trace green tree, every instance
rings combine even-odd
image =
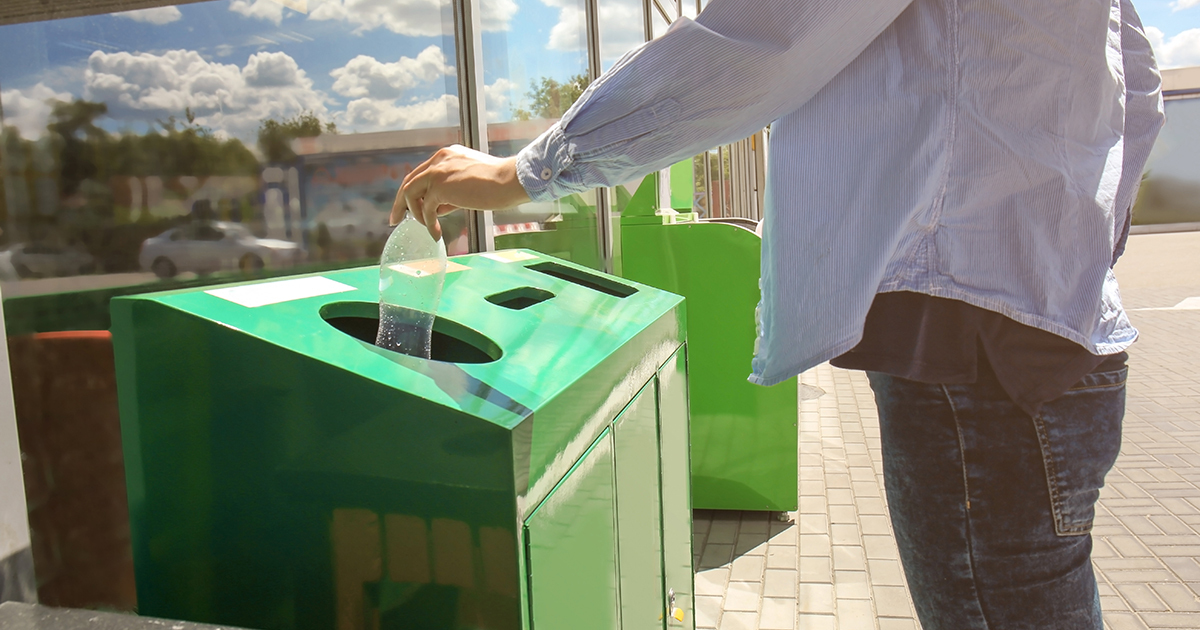
[[[47,127],[59,157],[60,169],[59,187],[63,197],[75,194],[84,180],[95,177],[100,169],[97,163],[98,149],[107,142],[108,134],[95,124],[96,120],[107,113],[107,104],[78,99],[70,102],[56,102],[53,106]]]
[[[314,112],[305,111],[281,121],[270,119],[264,120],[260,125],[257,136],[258,147],[267,163],[292,161],[296,157],[291,148],[292,140],[303,137],[314,137],[326,133],[337,134],[337,129],[335,123],[321,121]]]
[[[552,78],[544,77],[537,81],[531,81],[529,90],[524,97],[531,103],[528,109],[521,107],[513,110],[513,117],[517,120],[530,120],[536,118],[549,119],[560,118],[580,97],[591,82],[587,72],[571,76],[566,82],[561,83]]]

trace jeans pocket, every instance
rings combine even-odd
[[[1124,416],[1126,368],[1116,371],[1090,374],[1062,396],[1045,404],[1040,414],[1033,419],[1040,445],[1057,535],[1063,536],[1088,534],[1092,528],[1097,500],[1106,475],[1115,462],[1120,449],[1122,420]]]

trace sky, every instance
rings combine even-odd
[[[456,125],[457,91],[454,71],[449,0],[212,0],[205,2],[121,13],[0,27],[0,95],[5,125],[16,126],[26,138],[42,136],[52,101],[82,98],[106,103],[109,111],[100,124],[111,131],[143,132],[159,121],[193,112],[197,122],[226,137],[238,137],[251,145],[261,119],[282,118],[310,110],[345,133]],[[562,80],[586,70],[583,0],[481,0],[487,109],[491,121],[510,120],[512,109],[521,105],[531,82],[543,76]],[[1136,3],[1162,68],[1200,65],[1200,0],[1141,0]],[[606,67],[618,56],[638,44],[641,34],[640,0],[600,0]]]
[[[1200,65],[1200,0],[1135,0],[1134,5],[1139,13],[1154,48],[1159,65],[1163,68],[1182,67]]]

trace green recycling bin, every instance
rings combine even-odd
[[[798,384],[795,378],[768,388],[746,381],[757,337],[755,312],[759,301],[761,237],[755,233],[756,222],[745,219],[715,219],[675,223],[655,214],[655,190],[651,181],[640,188],[623,209],[620,226],[622,277],[685,296],[688,305],[689,375],[691,383],[691,459],[693,507],[700,509],[794,511],[798,506]]]
[[[694,628],[685,327],[683,298],[523,249],[452,258],[434,330],[432,361],[376,348],[378,269],[371,267],[263,282],[119,298],[112,301],[113,330],[139,607],[144,615],[265,629],[572,629]]]

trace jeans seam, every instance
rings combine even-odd
[[[1067,536],[1084,535],[1091,531],[1091,525],[1066,525],[1062,513],[1062,504],[1057,485],[1058,473],[1056,463],[1050,450],[1049,437],[1040,416],[1031,416],[1038,438],[1039,446],[1046,475],[1048,494],[1051,505],[1051,512],[1054,522],[1057,536]]]
[[[1091,385],[1080,387],[1073,387],[1067,390],[1068,392],[1085,391],[1094,391],[1115,388],[1124,386],[1127,382],[1124,380],[1116,383],[1111,383]]]
[[[983,622],[985,630],[991,627],[980,595],[981,591],[976,571],[973,540],[971,530],[970,499],[970,488],[967,467],[965,441],[963,437],[961,425],[953,398],[945,384],[941,388],[948,404],[955,427],[956,435],[959,445],[964,488],[965,511],[964,515],[967,544],[968,565],[970,569],[973,594]]]

